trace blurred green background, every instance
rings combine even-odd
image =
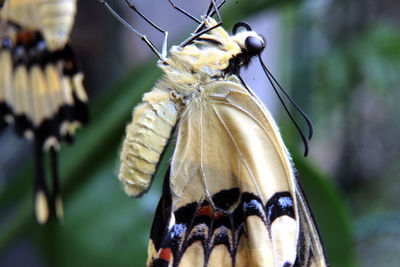
[[[242,20],[254,21],[253,28],[256,32],[268,24],[264,19],[271,19],[274,28],[264,33],[269,45],[280,48],[265,51],[266,57],[275,58],[271,70],[314,122],[315,133],[308,158],[302,158],[303,148],[300,138],[279,104],[269,104],[281,128],[282,135],[291,152],[318,221],[331,266],[397,266],[400,259],[400,189],[399,182],[400,130],[399,114],[400,54],[400,2],[396,0],[336,0],[305,0],[301,1],[267,0],[230,0],[222,10],[225,28],[230,30],[235,22]],[[85,84],[91,100],[91,123],[77,133],[74,145],[62,147],[60,162],[65,210],[65,220],[61,226],[52,220],[48,226],[38,226],[34,220],[32,210],[32,161],[30,143],[16,138],[10,129],[0,136],[0,266],[144,266],[147,252],[147,243],[154,211],[160,196],[160,189],[170,151],[159,168],[152,190],[141,199],[131,199],[125,196],[117,179],[118,155],[126,124],[130,119],[133,106],[140,101],[142,94],[150,89],[161,73],[155,65],[156,59],[140,40],[116,21],[97,0],[81,1],[78,5],[78,14],[71,39],[85,72]],[[137,0],[138,7],[156,22],[170,31],[170,44],[175,44],[184,39],[195,25],[170,7],[166,0],[151,1]],[[122,1],[109,1],[120,14],[161,46],[161,36],[143,23]],[[205,0],[194,5],[192,1],[175,2],[198,17],[209,3]],[[264,83],[252,87],[262,93],[271,89]],[[276,98],[271,94],[266,99],[267,103]],[[262,79],[249,75],[249,81]]]

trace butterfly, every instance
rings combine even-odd
[[[76,12],[76,0],[56,0],[52,1],[38,0],[34,1],[12,0],[7,0],[0,12],[0,35],[1,39],[0,56],[0,132],[8,125],[12,125],[18,134],[27,138],[33,140],[35,158],[34,197],[35,216],[38,223],[43,224],[47,222],[53,212],[60,221],[63,217],[63,208],[59,180],[57,151],[63,141],[72,142],[74,133],[78,126],[88,121],[87,97],[83,84],[83,75],[79,67],[74,53],[69,43],[69,36],[73,25]],[[44,154],[47,150],[50,154],[53,183],[53,190],[52,195],[48,192],[45,179]]]
[[[163,187],[162,196],[156,211],[149,241],[147,266],[204,266],[327,266],[323,245],[310,209],[292,162],[275,122],[266,108],[240,77],[240,69],[249,64],[252,58],[258,57],[268,78],[277,83],[263,63],[260,55],[265,47],[265,40],[246,23],[240,22],[234,26],[231,36],[221,26],[221,18],[218,11],[224,2],[211,1],[209,9],[201,20],[194,19],[200,24],[189,38],[179,45],[171,48],[167,57],[165,40],[160,54],[146,37],[133,29],[152,49],[160,59],[158,65],[165,73],[150,92],[144,94],[142,103],[133,109],[132,121],[127,127],[120,158],[121,162],[119,177],[128,195],[138,198],[149,189],[162,154],[171,137],[176,135],[176,142]],[[125,23],[106,3],[102,1],[121,22]],[[143,17],[133,4],[126,1],[133,10]],[[176,6],[170,1],[172,5],[186,15],[192,16]],[[300,132],[302,137],[308,150],[304,135]],[[158,28],[166,37],[167,32]],[[219,21],[212,18],[215,13]]]

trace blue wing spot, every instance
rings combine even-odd
[[[273,221],[279,217],[284,216],[288,216],[293,218],[294,220],[295,216],[293,204],[293,200],[291,195],[290,192],[286,191],[284,192],[279,192],[274,194],[268,201],[266,205],[266,209],[268,218],[269,225],[271,225]]]

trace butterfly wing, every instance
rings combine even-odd
[[[22,28],[36,31],[40,31],[44,38],[47,46],[49,50],[53,51],[61,49],[68,43],[70,34],[73,26],[77,9],[77,0],[54,0],[50,1],[36,0],[7,0],[4,4],[4,8],[0,10],[0,19],[6,22],[10,22]]]
[[[300,222],[300,232],[297,250],[297,256],[296,261],[294,266],[305,266],[318,267],[327,266],[325,253],[318,229],[315,222],[313,215],[301,184],[297,178],[296,184],[297,188],[296,192],[296,196],[298,205],[299,216]]]
[[[170,171],[164,185],[163,196],[158,207],[152,229],[149,250],[148,266],[205,266],[292,266],[296,261],[299,249],[312,251],[313,255],[320,255],[314,251],[320,243],[319,237],[315,235],[315,226],[302,218],[302,216],[310,217],[308,208],[299,193],[290,159],[273,119],[256,98],[250,95],[236,79],[212,83],[206,90],[208,95],[195,95],[181,116],[178,128],[176,148],[171,163]],[[301,232],[309,242],[298,245]]]
[[[43,151],[48,149],[53,150],[52,155],[56,156],[55,150],[62,141],[71,142],[75,131],[78,126],[88,121],[87,97],[83,85],[83,75],[79,68],[72,50],[68,43],[56,50],[49,50],[40,32],[21,29],[11,24],[5,24],[2,30],[6,29],[6,34],[2,38],[2,42],[0,46],[0,132],[7,124],[12,124],[18,134],[34,140],[35,146],[35,211],[38,222],[45,223],[49,216],[49,207],[44,176]],[[53,188],[53,202],[57,218],[62,218],[62,207],[59,193],[59,189]],[[57,175],[56,162],[53,167],[53,174],[54,180],[58,180]]]

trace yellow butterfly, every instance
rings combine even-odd
[[[164,183],[163,194],[156,211],[149,242],[147,266],[215,267],[228,266],[327,266],[323,246],[299,181],[296,177],[292,161],[280,135],[276,124],[267,109],[241,79],[239,73],[240,68],[247,65],[252,57],[260,56],[265,46],[265,40],[243,22],[236,24],[230,36],[211,16],[215,13],[220,17],[216,1],[211,1],[210,8],[199,22],[199,26],[189,39],[178,46],[173,46],[167,56],[164,43],[162,52],[158,54],[160,67],[165,73],[149,93],[144,94],[143,102],[134,109],[132,122],[127,126],[121,154],[120,178],[128,195],[137,197],[149,189],[160,158],[172,133],[176,132],[176,145]],[[155,51],[154,46],[139,33],[135,31]],[[259,57],[260,61],[267,75],[271,76]],[[140,14],[134,6],[127,1],[131,7]]]
[[[0,12],[0,34],[1,38],[0,57],[0,131],[9,124],[13,125],[18,134],[34,140],[35,164],[34,198],[36,219],[41,224],[46,223],[53,209],[58,220],[63,218],[63,210],[57,168],[57,150],[62,141],[71,141],[77,126],[88,121],[87,98],[82,82],[83,75],[78,66],[72,49],[68,43],[76,12],[76,0],[7,0]],[[49,149],[52,161],[53,193],[51,197],[46,187],[44,167],[43,153]]]

